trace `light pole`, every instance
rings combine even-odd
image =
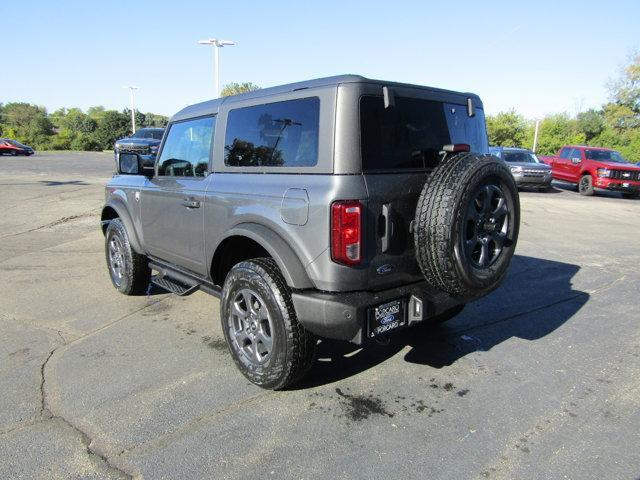
[[[534,134],[533,146],[532,150],[535,154],[537,147],[539,134],[540,124],[540,120],[536,118]]]
[[[211,39],[197,41],[199,44],[206,45],[210,45],[214,47],[214,68],[215,72],[214,76],[215,84],[215,98],[218,98],[220,93],[219,82],[219,54],[218,49],[227,46],[231,46],[235,45],[235,42],[227,40],[220,40],[213,38],[209,38]]]
[[[136,86],[123,86],[123,88],[128,89],[130,90],[131,108],[131,114],[132,128],[134,134],[136,132],[135,113],[135,107],[134,90],[136,90],[140,88]]]

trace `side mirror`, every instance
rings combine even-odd
[[[581,162],[581,159],[579,157],[575,157],[571,159],[573,164],[577,164]]]
[[[146,161],[140,158],[139,154],[131,153],[119,153],[117,159],[118,174],[127,175],[144,175],[148,177],[152,177],[154,173],[154,165],[152,161]]]

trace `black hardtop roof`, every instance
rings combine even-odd
[[[232,102],[262,97],[304,89],[335,86],[347,83],[368,83],[378,84],[382,86],[390,86],[405,87],[423,89],[435,92],[441,92],[461,95],[480,100],[476,94],[465,92],[457,92],[449,90],[412,84],[379,80],[369,79],[363,76],[351,74],[341,75],[321,78],[266,88],[240,94],[207,101],[191,105],[184,108],[175,114],[171,119],[171,121],[181,120],[215,113],[223,103]]]

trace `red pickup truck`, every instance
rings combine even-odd
[[[640,198],[640,167],[629,162],[623,158],[619,152],[605,148],[582,146],[563,146],[556,156],[539,156],[541,160],[552,167],[552,175],[554,179],[577,184],[579,193],[589,196],[593,195],[596,189],[605,189],[622,192],[623,198]]]

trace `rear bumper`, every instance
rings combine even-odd
[[[306,329],[321,337],[349,341],[356,344],[363,344],[367,339],[367,321],[369,309],[392,300],[401,299],[405,300],[408,326],[438,315],[461,303],[457,300],[444,292],[430,288],[424,281],[378,292],[351,292],[345,293],[325,292],[314,290],[309,291],[293,292],[292,297],[298,319]],[[420,308],[412,308],[419,303]]]

